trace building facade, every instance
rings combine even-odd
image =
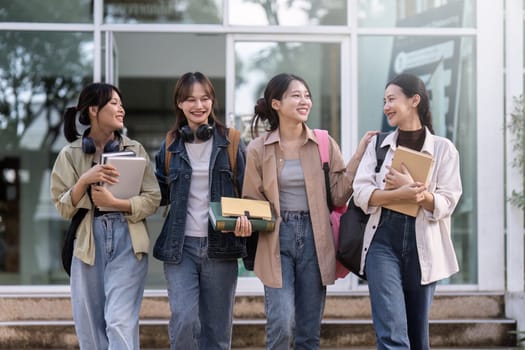
[[[487,1],[483,0],[201,0],[76,0],[20,1],[0,0],[0,155],[0,295],[67,293],[69,281],[60,264],[61,238],[68,224],[59,217],[49,198],[49,173],[58,152],[66,143],[61,130],[64,107],[75,104],[81,87],[91,81],[104,81],[118,85],[124,95],[126,134],[142,142],[153,158],[173,120],[172,88],[179,76],[188,71],[201,71],[212,78],[220,101],[219,114],[227,124],[239,128],[249,142],[248,124],[256,101],[269,78],[278,72],[291,72],[306,78],[312,90],[314,106],[308,123],[311,127],[328,129],[339,142],[345,159],[349,159],[361,135],[367,130],[387,128],[382,110],[384,84],[394,75],[405,71],[419,75],[429,87],[436,134],[452,139],[460,153],[464,193],[453,218],[452,232],[461,271],[438,286],[440,291],[524,293],[523,211],[508,203],[510,193],[523,191],[523,175],[513,164],[513,140],[506,125],[515,105],[514,97],[524,94],[524,0]],[[166,293],[161,263],[151,258],[146,294]],[[332,292],[366,291],[366,285],[352,275],[329,287]],[[244,270],[239,279],[238,292],[263,292],[259,281]],[[159,233],[162,222],[161,209],[148,220],[153,242]]]

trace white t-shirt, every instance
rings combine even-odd
[[[195,237],[207,237],[208,233],[209,189],[209,184],[210,178],[209,171],[211,152],[212,151],[213,137],[203,143],[185,143],[186,148],[192,168],[192,175],[187,206],[186,222],[185,229],[185,235]]]

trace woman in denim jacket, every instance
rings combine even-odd
[[[417,76],[410,74],[400,74],[387,83],[384,94],[384,112],[390,125],[397,128],[383,140],[381,147],[389,147],[381,171],[376,174],[375,139],[367,148],[354,180],[354,202],[370,215],[365,232],[361,265],[361,272],[366,271],[378,349],[429,349],[429,313],[437,281],[449,277],[459,270],[451,238],[451,217],[462,193],[458,152],[450,140],[433,134],[429,97],[424,84]],[[406,168],[400,171],[390,167],[397,146],[403,146],[432,155],[434,162],[428,185],[420,182],[415,182]],[[416,218],[382,207],[400,200],[407,200],[419,206]]]
[[[171,313],[169,328],[171,348],[187,350],[198,349],[229,349],[231,345],[232,317],[238,270],[238,259],[246,256],[246,236],[251,233],[251,226],[246,217],[239,218],[234,232],[219,232],[212,229],[208,219],[209,201],[218,202],[222,196],[237,197],[242,187],[245,163],[245,145],[240,141],[236,157],[236,175],[232,171],[227,151],[228,143],[227,130],[215,115],[216,100],[214,88],[208,78],[200,72],[185,73],[178,81],[174,89],[175,124],[170,133],[174,141],[165,149],[165,139],[156,157],[156,174],[162,193],[162,205],[169,205],[169,211],[161,232],[154,246],[154,256],[164,262],[164,271],[168,286],[168,294]],[[166,175],[166,152],[171,152],[169,171]]]

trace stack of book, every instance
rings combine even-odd
[[[210,202],[209,217],[213,228],[217,231],[234,231],[236,223],[238,217],[244,215],[248,217],[252,225],[252,230],[260,232],[273,231],[275,227],[275,218],[272,214],[269,202],[268,201],[234,198],[226,197],[222,197],[220,202]]]
[[[120,175],[117,183],[113,184],[103,183],[101,185],[108,189],[112,193],[115,198],[124,199],[128,199],[139,194],[142,184],[144,172],[146,165],[146,159],[143,157],[137,157],[133,151],[124,151],[122,152],[103,153],[101,156],[101,164],[111,164],[116,168]],[[105,207],[99,207],[99,211],[113,211],[117,208]]]

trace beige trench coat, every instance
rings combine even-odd
[[[258,244],[255,259],[254,272],[260,278],[264,285],[275,288],[282,288],[282,273],[280,260],[279,229],[281,220],[280,211],[278,177],[282,169],[284,159],[280,144],[279,129],[261,136],[250,142],[247,148],[247,161],[243,189],[243,197],[269,201],[276,216],[276,226],[273,232],[259,232]],[[299,156],[305,178],[306,190],[320,272],[323,285],[333,284],[336,278],[335,269],[335,252],[333,235],[329,219],[329,211],[327,205],[324,177],[316,138],[312,130],[305,125],[306,133],[305,141],[299,151]],[[339,146],[330,136],[330,180],[332,197],[335,205],[339,206],[346,203],[352,192],[352,183],[354,174],[346,170]],[[359,161],[352,159],[348,165],[348,169],[356,169]]]

